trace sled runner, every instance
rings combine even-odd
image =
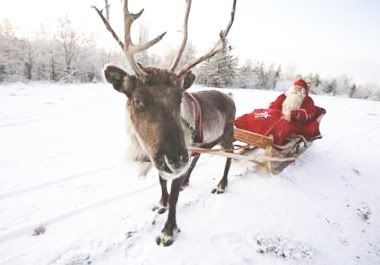
[[[192,147],[192,151],[198,153],[206,153],[229,157],[238,160],[248,161],[256,163],[264,167],[268,172],[276,174],[282,171],[286,167],[297,159],[297,157],[301,154],[311,145],[314,140],[322,138],[320,135],[308,140],[301,135],[292,135],[285,145],[278,145],[273,142],[273,137],[264,135],[241,129],[235,127],[234,132],[234,146],[233,150],[217,149],[208,149],[196,147],[197,146]],[[318,114],[316,119],[319,123],[326,112],[325,109],[318,107]]]

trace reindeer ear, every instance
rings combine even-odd
[[[185,90],[189,88],[193,83],[195,79],[195,75],[190,71],[188,72],[182,76],[181,85],[182,89]]]
[[[111,65],[107,65],[105,69],[104,70],[104,75],[107,82],[111,83],[116,90],[127,95],[129,97],[134,89],[136,85],[136,80],[135,76],[128,75],[125,71],[115,66]]]

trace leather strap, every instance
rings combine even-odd
[[[202,110],[199,101],[197,97],[194,93],[186,93],[186,95],[188,95],[191,100],[191,101],[193,108],[192,108],[194,113],[195,121],[195,126],[194,130],[195,132],[194,139],[194,143],[203,143],[203,131],[202,114]]]

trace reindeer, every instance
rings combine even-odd
[[[173,243],[175,235],[179,231],[176,221],[176,206],[180,190],[189,184],[190,175],[200,155],[195,153],[192,159],[189,146],[195,144],[201,147],[211,148],[217,144],[228,150],[232,150],[233,136],[233,125],[236,109],[233,101],[229,96],[217,91],[205,91],[194,93],[185,92],[193,83],[196,76],[190,71],[196,65],[210,58],[225,48],[226,44],[226,37],[233,23],[236,3],[234,0],[230,21],[225,30],[220,32],[220,39],[208,53],[190,63],[186,64],[178,71],[176,70],[187,42],[187,35],[188,19],[191,6],[191,0],[186,0],[186,13],[184,21],[184,35],[182,43],[176,58],[170,69],[161,69],[153,67],[145,67],[135,61],[134,56],[137,53],[147,49],[161,40],[166,32],[145,44],[133,44],[131,40],[130,31],[132,23],[142,14],[143,10],[135,14],[128,12],[128,0],[124,0],[124,27],[125,33],[124,44],[119,38],[98,8],[94,7],[107,28],[125,53],[127,59],[136,75],[130,74],[115,66],[111,65],[106,66],[104,70],[105,79],[118,91],[126,95],[127,99],[128,122],[130,127],[129,136],[136,147],[135,152],[135,159],[142,162],[149,161],[158,169],[162,195],[157,210],[161,214],[169,208],[167,220],[160,234],[156,239],[158,245],[168,246]],[[223,175],[217,186],[211,191],[216,194],[224,193],[228,183],[227,177],[231,163],[231,158],[227,158]],[[172,181],[170,194],[167,189],[167,181]]]

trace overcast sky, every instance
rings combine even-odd
[[[237,0],[236,18],[229,37],[231,43],[242,62],[248,58],[295,68],[298,73],[318,72],[324,76],[348,75],[358,82],[376,82],[380,84],[380,1],[374,0]],[[106,46],[113,42],[95,13],[90,7],[93,3],[99,7],[103,7],[103,0],[32,0],[2,0],[3,4],[0,10],[0,18],[10,20],[18,34],[32,34],[39,29],[42,23],[47,31],[56,25],[58,18],[68,14],[81,31],[92,33]],[[131,11],[136,12],[142,8],[146,8],[144,14],[136,24],[149,28],[149,33],[152,37],[164,31],[168,32],[165,40],[155,46],[154,51],[158,53],[169,46],[179,45],[185,4],[185,0],[129,0]],[[217,41],[219,31],[226,27],[233,0],[193,0],[189,26],[189,38],[200,52],[205,51]],[[110,19],[122,36],[120,29],[122,19],[120,10],[121,0],[109,0],[112,6]]]

